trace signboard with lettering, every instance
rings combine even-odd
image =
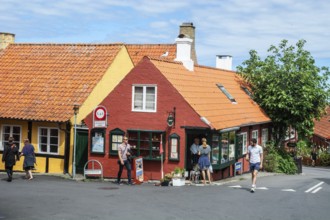
[[[107,111],[105,107],[103,106],[98,106],[94,109],[93,114],[93,128],[103,128],[107,127]]]

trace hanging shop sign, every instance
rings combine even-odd
[[[93,128],[103,128],[107,127],[107,111],[105,107],[103,106],[98,106],[94,109],[93,114]]]

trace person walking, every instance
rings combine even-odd
[[[119,169],[117,177],[117,181],[116,183],[120,185],[121,183],[121,177],[124,166],[126,167],[128,180],[128,185],[133,185],[131,178],[131,162],[129,159],[129,157],[133,156],[131,154],[131,148],[132,148],[128,143],[128,139],[126,136],[123,138],[123,142],[122,144],[118,146],[118,157],[119,157],[118,161]]]
[[[33,179],[32,170],[33,168],[34,170],[34,164],[36,163],[35,152],[34,146],[31,144],[28,138],[27,137],[24,141],[24,146],[21,153],[21,156],[24,156],[23,169],[25,170],[26,174],[26,179],[31,180]]]
[[[2,157],[2,162],[6,163],[5,164],[5,168],[7,175],[8,176],[7,181],[10,182],[12,181],[13,171],[13,167],[16,163],[16,156],[19,161],[18,150],[17,146],[14,143],[14,139],[13,137],[9,137],[8,142],[9,143],[5,146]]]
[[[263,151],[262,147],[257,144],[257,140],[256,139],[252,139],[250,144],[251,144],[248,148],[248,152],[246,155],[246,160],[249,161],[250,165],[250,170],[252,178],[252,185],[251,192],[255,192],[256,186],[257,175],[259,170],[262,169],[263,159]]]
[[[315,165],[317,157],[317,150],[316,152],[317,148],[315,147],[314,147],[311,153],[312,166],[315,167]]]
[[[206,184],[206,180],[205,171],[210,185],[211,183],[210,171],[209,168],[211,164],[210,161],[210,156],[211,148],[207,143],[207,142],[206,138],[202,138],[202,145],[199,146],[198,154],[200,155],[198,162],[198,164],[202,173],[203,181],[204,185]]]

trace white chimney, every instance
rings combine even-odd
[[[177,39],[176,37],[176,41],[177,49],[175,61],[181,61],[185,67],[186,68],[190,71],[193,71],[194,69],[194,63],[192,59],[191,58],[191,48],[193,40],[189,38],[188,38],[182,34],[181,33]]]
[[[232,56],[228,55],[217,55],[216,58],[216,68],[228,70],[232,70]]]

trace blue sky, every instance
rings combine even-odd
[[[16,42],[21,43],[112,43],[116,42],[133,43],[173,43],[179,32],[179,25],[185,22],[193,22],[196,29],[196,47],[199,64],[210,66],[215,66],[215,55],[232,55],[234,68],[245,60],[249,58],[249,51],[254,48],[261,56],[265,56],[270,45],[278,45],[282,39],[288,39],[290,44],[294,44],[300,39],[306,39],[305,49],[311,52],[318,66],[330,66],[330,15],[330,1],[324,0],[198,0],[169,0],[165,1],[153,0],[50,0],[31,0],[27,1],[15,0],[0,0],[0,32],[8,32],[16,34]]]

